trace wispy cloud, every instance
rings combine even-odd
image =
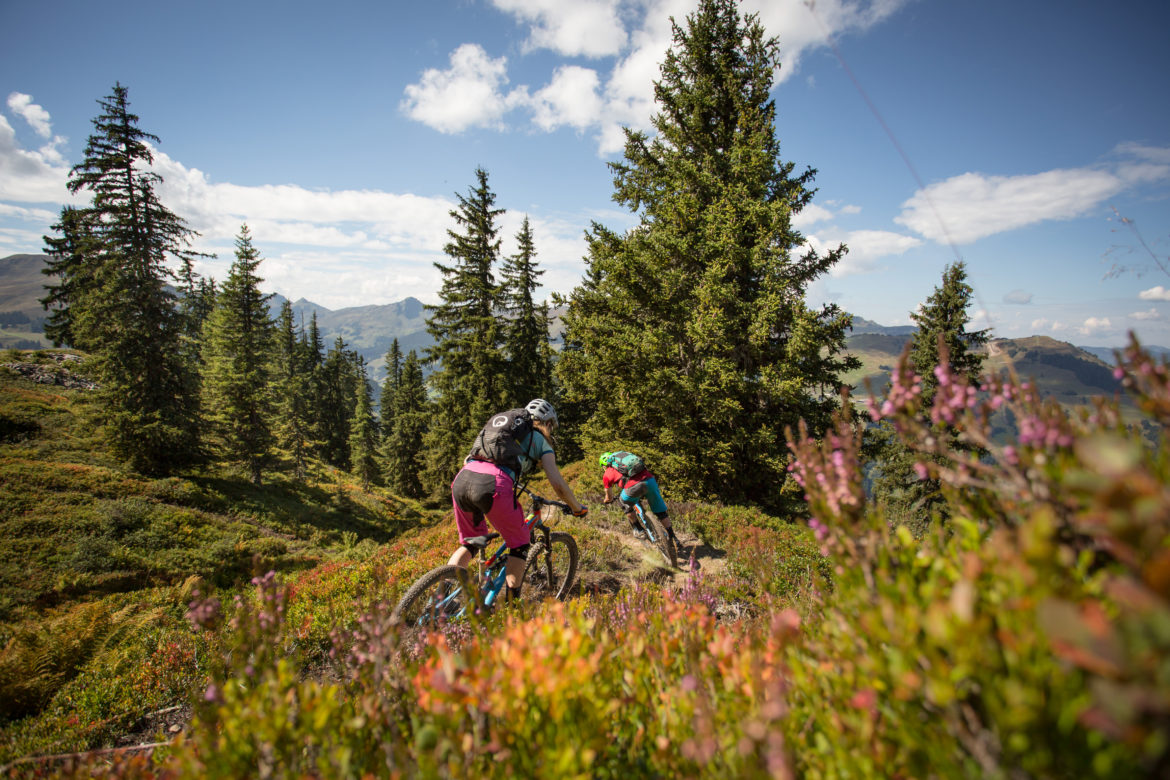
[[[926,186],[902,204],[902,212],[895,221],[927,239],[942,243],[966,244],[991,235],[1046,221],[1067,220],[1083,216],[1119,193],[1143,183],[1170,180],[1170,149],[1122,143],[1113,151],[1124,158],[1103,166],[1053,170],[1035,174],[1009,176],[966,173]]]
[[[1072,169],[1017,176],[990,176],[974,173],[966,173],[928,186],[903,203],[903,211],[894,221],[930,240],[942,243],[966,244],[984,237],[1043,221],[1069,219],[1083,215],[1125,187],[1124,181],[1110,172],[1090,169]]]
[[[843,232],[833,231],[806,236],[806,242],[819,252],[823,253],[836,248],[839,244],[845,244],[849,250],[842,260],[830,270],[830,275],[837,278],[874,271],[878,266],[877,262],[880,258],[900,255],[922,244],[921,240],[912,236],[887,231],[873,230],[858,230]]]
[[[1033,294],[1024,290],[1018,289],[1006,293],[1003,297],[1003,302],[1007,304],[1016,305],[1027,305],[1031,303],[1033,299]]]
[[[1141,321],[1158,321],[1163,319],[1161,313],[1156,308],[1152,308],[1145,311],[1139,311],[1129,314],[1130,318]]]

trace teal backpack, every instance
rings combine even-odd
[[[627,452],[621,451],[613,453],[613,458],[611,464],[615,469],[625,477],[629,478],[637,476],[646,470],[646,465],[640,456]]]

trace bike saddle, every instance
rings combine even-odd
[[[479,536],[467,538],[463,540],[463,544],[473,548],[477,551],[482,551],[492,539],[498,537],[497,533],[491,535]]]

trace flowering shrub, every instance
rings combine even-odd
[[[798,766],[806,776],[873,775],[1007,776],[1018,771],[1040,776],[1130,776],[1165,772],[1170,756],[1170,476],[1164,427],[1159,448],[1145,447],[1139,430],[1126,426],[1116,405],[1100,398],[1092,409],[1071,415],[1014,377],[988,377],[976,392],[961,378],[938,372],[939,390],[929,408],[922,408],[918,379],[902,363],[887,398],[870,403],[871,417],[890,420],[903,443],[920,456],[919,476],[939,480],[948,506],[949,525],[916,541],[906,528],[892,529],[862,501],[856,434],[843,418],[823,443],[793,436],[794,470],[807,494],[814,528],[836,563],[837,590],[826,600],[822,618],[788,651],[795,717],[786,724]],[[1159,426],[1170,422],[1170,375],[1132,343],[1117,374]],[[989,417],[1004,408],[1018,420],[1019,436],[1007,444],[991,440]],[[955,436],[939,435],[939,424],[946,424]]]

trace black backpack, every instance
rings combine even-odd
[[[520,457],[523,452],[519,442],[533,430],[533,421],[531,415],[526,409],[517,408],[493,415],[486,423],[474,443],[468,458],[473,460],[488,461],[510,470],[514,476],[515,480],[519,481],[521,469]]]

